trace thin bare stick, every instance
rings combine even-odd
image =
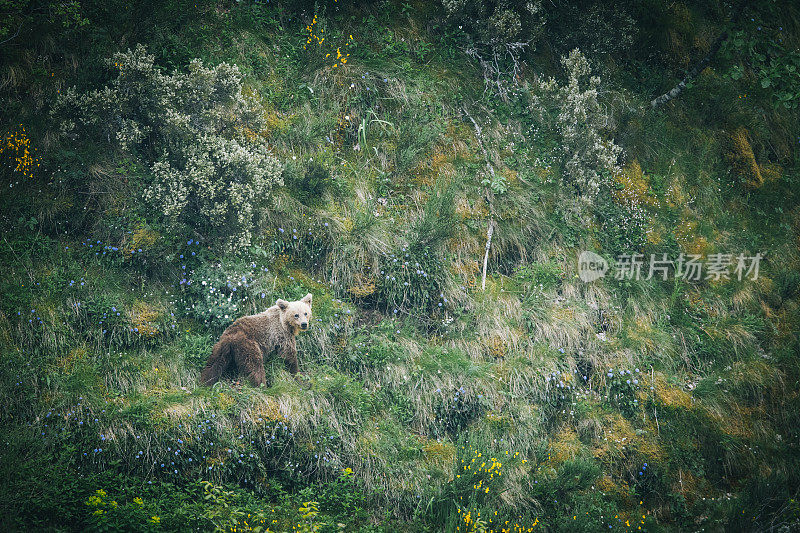
[[[485,251],[483,261],[482,280],[481,285],[482,291],[485,291],[485,286],[488,264],[488,260],[495,224],[494,196],[489,186],[485,187],[485,194],[489,208],[490,216],[488,222]],[[487,169],[492,176],[495,177],[495,171],[482,140],[482,131],[480,127],[464,105],[464,112],[473,124],[475,130],[478,143],[483,153]]]

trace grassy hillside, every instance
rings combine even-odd
[[[0,425],[2,437],[0,505],[5,529],[72,531],[790,531],[800,527],[800,363],[800,210],[798,9],[790,2],[757,2],[744,8],[717,2],[476,2],[257,2],[43,3],[11,1],[0,6],[0,210],[4,229],[0,249]],[[302,378],[296,381],[275,358],[268,361],[269,387],[226,381],[204,388],[196,380],[217,338],[234,319],[309,293],[314,295],[312,328],[298,337]],[[650,101],[674,87],[724,36],[718,51],[678,97],[654,109]],[[583,281],[577,258],[585,249],[599,254],[611,269],[596,281]],[[630,254],[642,254],[641,276],[620,275]],[[704,263],[697,280],[682,275],[692,257]],[[648,270],[664,254],[680,267]],[[716,258],[728,267],[719,276],[708,270]]]

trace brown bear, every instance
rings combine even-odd
[[[217,382],[224,373],[244,373],[256,387],[266,383],[264,361],[275,349],[281,357],[292,375],[297,375],[298,365],[295,337],[300,331],[308,329],[312,313],[312,295],[309,293],[300,300],[292,302],[278,299],[275,305],[258,314],[241,317],[225,330],[220,339],[215,345],[205,367],[200,376],[201,384],[209,386]]]

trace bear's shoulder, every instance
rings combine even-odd
[[[244,322],[253,327],[263,330],[268,330],[272,332],[280,332],[283,330],[289,331],[286,325],[281,319],[280,311],[277,306],[273,306],[260,313],[243,317],[238,320]]]

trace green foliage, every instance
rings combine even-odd
[[[106,62],[119,73],[110,86],[81,95],[71,87],[57,101],[53,115],[60,122],[62,133],[85,135],[100,142],[105,139],[126,153],[138,156],[149,166],[152,178],[142,193],[173,223],[201,228],[207,237],[222,239],[229,247],[240,248],[250,245],[252,224],[273,186],[281,183],[281,165],[269,152],[260,135],[263,124],[263,112],[256,98],[244,90],[239,68],[223,63],[208,69],[199,59],[192,62],[187,73],[175,72],[166,76],[154,64],[154,56],[148,55],[142,45],[133,50],[117,53]]]
[[[181,284],[183,288],[182,297],[183,304],[182,310],[186,315],[212,328],[222,328],[244,314],[246,304],[252,304],[263,310],[275,303],[272,297],[272,288],[273,276],[268,275],[268,268],[259,266],[254,262],[247,262],[237,257],[232,260],[216,264],[200,263],[195,268],[185,272]]]
[[[321,527],[326,524],[318,522],[319,508],[319,504],[315,501],[309,501],[303,503],[301,507],[298,509],[301,514],[302,521],[297,529],[299,531],[303,533],[310,533],[319,531]]]
[[[348,521],[356,524],[367,519],[369,514],[367,508],[368,500],[366,495],[356,481],[352,468],[344,468],[337,478],[331,482],[311,487],[311,492],[317,500],[317,514],[314,518],[318,516],[320,511],[328,514],[339,523]],[[325,524],[319,524],[321,528]]]
[[[295,165],[287,165],[284,171],[284,183],[290,190],[293,196],[297,198],[307,205],[316,206],[323,204],[324,198],[324,194],[331,185],[332,179],[330,173],[323,165],[316,161],[311,161],[305,165],[305,170],[300,169]]]
[[[157,531],[161,530],[161,518],[146,508],[143,499],[135,496],[131,501],[121,505],[115,500],[111,500],[107,492],[99,488],[86,502],[91,511],[92,526],[89,530],[101,532],[121,530],[143,532]]]
[[[452,191],[448,190],[431,196],[424,208],[422,215],[411,229],[408,243],[397,248],[381,258],[380,273],[376,285],[375,297],[383,309],[391,310],[394,315],[404,311],[424,320],[432,314],[450,307],[444,293],[450,282],[446,266],[446,254],[444,246],[452,235],[455,221]]]
[[[450,22],[461,27],[478,42],[496,46],[517,41],[536,41],[542,30],[544,13],[541,2],[494,2],[490,1],[474,2],[469,2],[462,0],[443,0],[443,4]]]
[[[412,248],[405,246],[400,249],[388,254],[384,259],[377,286],[376,297],[383,309],[391,309],[395,315],[402,310],[421,318],[425,318],[427,314],[447,304],[443,291],[446,273],[444,265],[436,252],[427,247],[417,246]]]
[[[535,46],[543,31],[545,23],[545,14],[541,0],[523,2],[513,1],[495,2],[490,0],[474,2],[463,0],[441,0],[447,15],[447,21],[454,29],[453,39],[466,54],[476,60],[481,67],[486,91],[491,91],[507,100],[510,89],[517,86],[522,54],[530,46]]]
[[[562,178],[566,184],[573,186],[581,197],[592,199],[597,196],[603,184],[607,182],[607,172],[618,172],[618,158],[623,150],[613,142],[603,138],[602,133],[608,119],[598,100],[600,77],[590,76],[591,70],[588,60],[578,49],[573,49],[568,56],[562,57],[561,62],[567,74],[567,84],[559,85],[553,77],[541,84],[541,100],[535,98],[533,106],[552,110],[555,129],[560,137],[560,149],[563,167]]]
[[[537,263],[523,264],[518,267],[514,274],[515,279],[526,287],[538,287],[542,290],[551,290],[560,286],[562,282],[563,274],[560,266],[552,262],[547,263]]]
[[[780,104],[791,91],[797,14],[793,6],[746,6],[754,27],[743,25],[687,94],[652,113],[642,105],[709,47],[724,23],[725,6],[618,2],[445,2],[446,14],[434,4],[340,2],[199,2],[190,9],[178,2],[42,4],[30,13],[19,2],[0,2],[0,31],[22,29],[0,49],[1,131],[26,133],[35,167],[23,176],[14,166],[22,145],[2,134],[0,216],[6,230],[0,243],[0,434],[0,514],[9,530],[470,531],[732,530],[797,528],[798,345],[796,106]],[[221,331],[236,317],[314,293],[314,323],[297,338],[303,376],[294,381],[275,359],[270,388],[224,380],[213,387],[197,386],[197,376]],[[575,256],[581,249],[599,249],[608,260],[616,253],[766,252],[759,280],[681,281],[602,279],[586,284],[575,275]],[[723,140],[742,128],[764,182],[757,190],[731,186]],[[621,148],[646,171],[634,190],[661,204],[633,210],[614,174]],[[485,245],[486,189],[501,196],[485,293],[475,288]],[[333,67],[320,48],[302,49],[315,13],[329,43],[349,42],[352,60]],[[465,103],[476,112],[496,175],[488,180],[462,110]],[[785,17],[759,36],[756,13]],[[577,51],[563,59],[565,81],[541,83],[573,48]],[[142,43],[144,48],[118,53],[119,42]],[[95,68],[111,56],[111,70]]]
[[[646,217],[642,207],[625,205],[615,201],[612,191],[617,190],[606,176],[593,205],[594,216],[598,223],[598,238],[602,244],[602,250],[613,256],[625,253],[630,254],[643,249],[647,242],[646,229]]]
[[[208,530],[220,533],[238,530],[259,532],[268,531],[272,521],[272,516],[267,515],[264,511],[250,512],[239,503],[240,495],[234,491],[228,490],[207,481],[198,482],[202,486],[204,506],[201,516],[206,522]]]
[[[556,54],[564,54],[576,48],[580,49],[589,54],[592,58],[611,57],[618,60],[628,55],[634,46],[640,45],[641,38],[646,36],[642,32],[643,20],[658,13],[660,5],[644,4],[626,0],[610,3],[599,0],[543,3],[547,23],[543,37]]]
[[[28,31],[27,26],[46,26],[50,25],[59,26],[66,30],[84,26],[89,23],[82,11],[81,3],[74,0],[66,2],[45,2],[43,7],[39,9],[31,9],[28,2],[20,0],[5,0],[0,6],[0,40],[5,43],[20,38],[20,33],[23,28]]]
[[[214,340],[211,335],[205,334],[194,334],[188,333],[181,336],[179,346],[187,365],[196,368],[202,368],[207,360],[213,346]]]
[[[613,404],[622,413],[626,416],[631,417],[640,409],[637,393],[641,387],[640,379],[642,378],[641,372],[639,368],[632,369],[614,369],[612,368],[607,370],[605,383],[606,387],[607,400]]]
[[[369,331],[369,330],[357,334],[353,337],[347,351],[345,367],[349,370],[355,372],[360,372],[366,369],[384,367],[387,363],[398,362],[402,361],[406,356],[401,345],[383,336],[378,336],[377,330]]]
[[[754,77],[756,82],[750,87],[753,92],[760,93],[777,109],[796,109],[800,100],[800,55],[798,50],[786,47],[784,43],[786,32],[782,26],[773,26],[773,20],[780,20],[783,14],[776,11],[776,7],[771,6],[766,8],[767,13],[759,14],[758,22],[753,18],[745,23],[746,29],[735,30],[721,47],[720,54],[723,58],[728,60],[730,66],[724,75],[734,81],[743,80],[746,75]]]
[[[472,391],[467,391],[463,386],[457,389],[451,390],[438,391],[439,395],[436,400],[433,410],[435,418],[432,425],[431,432],[434,436],[439,437],[449,436],[453,440],[460,434],[472,423],[484,414],[488,406],[482,395]]]

